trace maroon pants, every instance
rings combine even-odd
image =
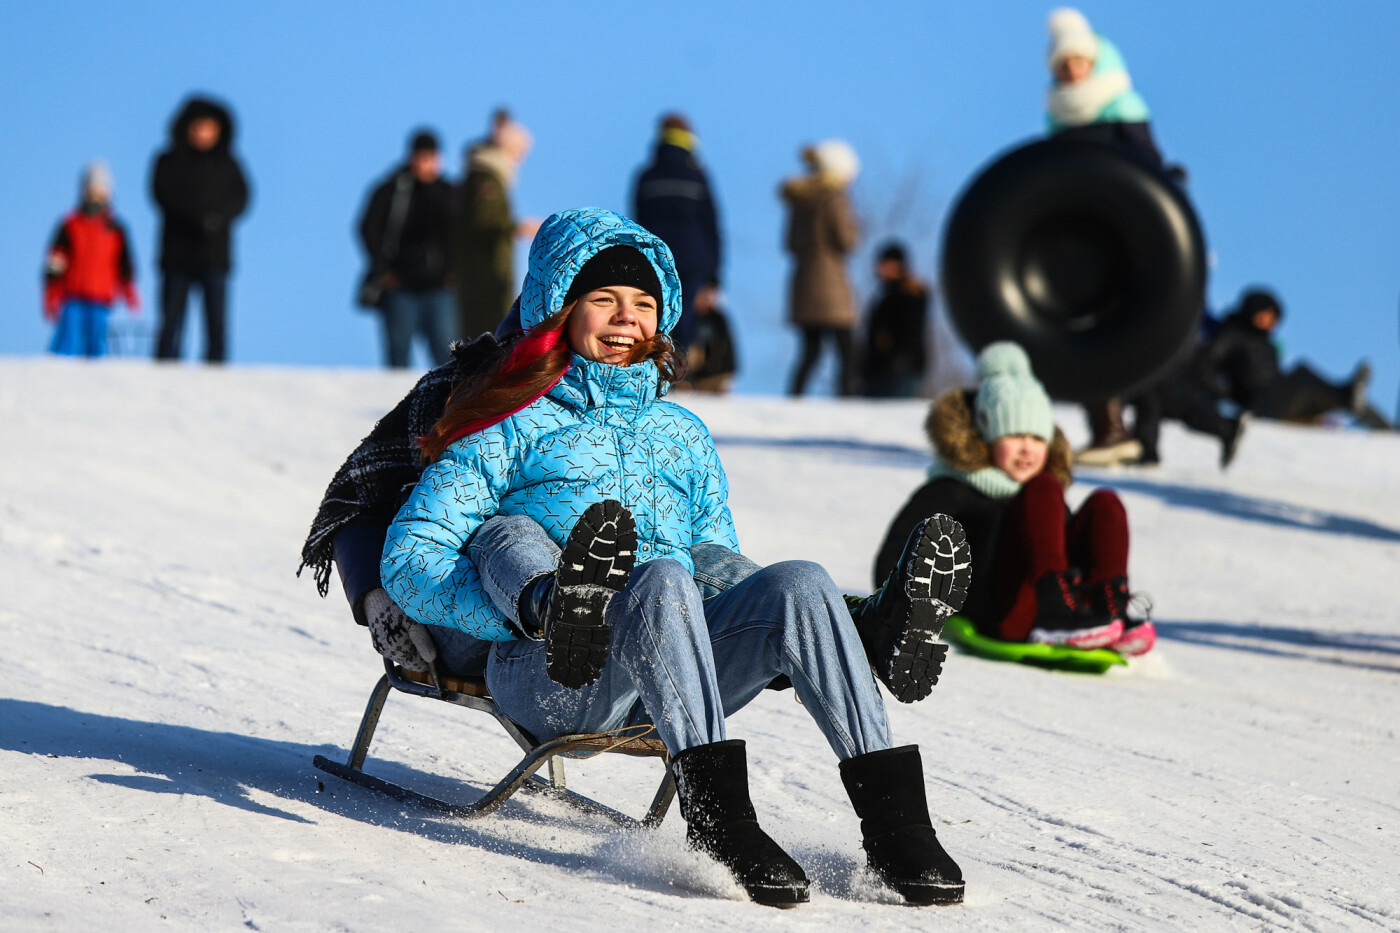
[[[1098,489],[1089,496],[1077,513],[1069,514],[1059,482],[1050,473],[1043,472],[1027,482],[1009,504],[1002,521],[993,574],[1001,638],[1011,641],[1025,641],[1038,613],[1034,584],[1044,573],[1077,568],[1088,585],[1126,575],[1129,543],[1127,513],[1119,497],[1112,490]]]

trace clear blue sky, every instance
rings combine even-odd
[[[39,315],[39,271],[44,243],[74,198],[80,166],[99,154],[114,166],[118,209],[134,235],[147,311],[154,296],[155,216],[145,190],[148,168],[178,101],[189,91],[208,91],[233,103],[240,124],[237,148],[255,185],[252,210],[237,230],[231,348],[235,361],[364,366],[378,361],[378,331],[349,301],[361,263],[351,230],[367,186],[399,157],[411,126],[435,125],[453,154],[482,132],[490,108],[507,103],[537,137],[516,198],[521,213],[536,215],[586,203],[625,209],[630,176],[648,153],[655,117],[673,107],[691,115],[722,204],[729,302],[744,342],[744,390],[776,391],[791,364],[795,341],[781,323],[787,266],[779,247],[781,215],[775,191],[803,142],[830,136],[849,138],[867,163],[856,196],[877,231],[911,235],[930,274],[944,211],[981,163],[1042,128],[1046,2],[960,2],[654,3],[130,3],[9,4],[0,29],[0,193],[0,354],[39,353],[48,335]],[[1185,163],[1215,261],[1209,288],[1213,304],[1226,305],[1250,282],[1268,283],[1282,294],[1288,312],[1281,335],[1289,357],[1305,356],[1338,377],[1367,355],[1378,370],[1374,400],[1393,413],[1400,372],[1400,4],[1354,2],[1131,2],[1084,4],[1094,27],[1117,42],[1153,111],[1157,137],[1168,158]]]

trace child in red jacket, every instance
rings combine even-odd
[[[107,318],[114,300],[120,296],[134,313],[140,306],[134,283],[133,263],[126,232],[111,210],[112,177],[105,164],[100,161],[92,163],[83,175],[79,207],[63,219],[48,250],[45,267],[44,318],[57,323],[50,351],[62,355],[100,357],[106,353]]]

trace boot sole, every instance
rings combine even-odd
[[[755,886],[745,886],[745,891],[753,902],[763,906],[782,908],[789,908],[808,903],[810,899],[809,889],[807,885],[775,886]]]
[[[939,884],[919,882],[896,882],[886,879],[886,883],[904,898],[908,904],[915,906],[948,905],[962,903],[964,899],[965,883],[949,884]]]
[[[910,602],[906,629],[896,640],[887,686],[898,700],[910,704],[927,697],[934,687],[947,649],[937,641],[946,622],[964,604],[971,576],[971,555],[963,527],[948,515],[939,514],[926,519],[921,528],[911,567],[905,569],[905,590]]]
[[[604,617],[612,598],[626,587],[635,559],[637,540],[635,521],[629,510],[615,499],[589,505],[572,530],[561,555],[550,611],[546,650],[547,672],[553,681],[573,690],[597,681],[606,663],[611,630]]]

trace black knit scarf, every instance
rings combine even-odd
[[[419,455],[418,438],[426,434],[442,415],[450,393],[458,384],[480,376],[503,357],[503,348],[492,335],[482,335],[468,344],[454,344],[451,359],[424,375],[411,390],[391,411],[384,415],[339,468],[326,491],[305,542],[297,575],[310,566],[321,597],[328,593],[333,556],[333,543],[336,533],[354,518],[367,512],[396,511],[405,493],[417,482],[423,470]]]

